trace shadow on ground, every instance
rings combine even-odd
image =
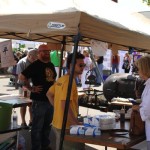
[[[8,95],[10,94],[0,93],[0,96],[4,95]]]

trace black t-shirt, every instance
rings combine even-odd
[[[52,86],[55,80],[57,74],[56,73],[54,65],[50,62],[46,63],[41,62],[40,60],[36,60],[36,61],[29,65],[22,73],[25,77],[29,79],[31,78],[31,80],[33,84],[33,86],[39,86],[39,85],[43,87],[43,91],[39,92],[41,93],[36,93],[32,92],[34,93],[31,92],[30,98],[33,100],[38,101],[48,101],[48,99],[46,95],[47,92],[50,87],[51,86]]]
[[[104,57],[103,56],[99,56],[99,59],[98,57],[97,62],[98,64],[102,64],[104,59]]]

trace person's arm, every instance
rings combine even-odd
[[[67,121],[71,122],[70,123],[70,125],[80,124],[78,121],[77,116],[78,112],[79,111],[75,109],[78,109],[78,106],[76,106],[77,104],[78,95],[77,94],[77,89],[75,81],[75,80],[74,78],[73,83],[70,97],[70,101],[68,110],[68,114]],[[63,88],[61,98],[61,104],[62,112],[64,112],[65,108],[66,101],[68,89],[67,86],[68,88],[68,82],[66,81],[63,86]],[[74,109],[72,108],[73,106],[74,108]],[[74,106],[73,104],[74,102]]]
[[[132,110],[137,111],[139,111],[140,107],[139,105],[133,105],[132,108]]]
[[[129,64],[130,66],[131,60],[130,55],[128,58]]]
[[[32,90],[32,86],[31,88],[29,79],[27,79],[21,72],[18,77],[19,79],[19,80],[23,82],[25,87],[30,91]]]
[[[143,92],[145,93],[142,95],[142,103],[140,105],[140,114],[143,121],[150,120],[150,108],[149,110],[150,106],[150,89],[149,88],[150,86],[146,87],[145,86],[146,90],[145,88]]]
[[[117,54],[118,58],[118,64],[120,64],[120,56],[118,55]]]
[[[18,77],[19,79],[20,80],[26,83],[28,83],[29,80],[28,80],[21,72]]]
[[[125,55],[123,58],[123,64],[125,61]]]
[[[33,92],[38,93],[40,93],[41,92],[43,88],[40,86],[31,86],[30,83],[29,79],[28,79],[21,73],[19,76],[19,80],[23,81],[24,82],[24,86],[30,91],[33,93]]]
[[[46,95],[48,98],[48,99],[52,106],[54,106],[54,95],[49,89],[47,93],[46,94]]]
[[[111,60],[110,65],[112,68],[113,56],[114,55],[111,55]]]
[[[46,94],[46,95],[48,98],[48,99],[52,106],[54,106],[54,100],[55,86],[55,82],[48,90]]]

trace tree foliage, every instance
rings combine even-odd
[[[150,0],[143,0],[144,3],[148,3],[146,4],[150,6]]]
[[[17,48],[13,48],[13,52],[20,51],[21,51],[21,49],[26,47],[26,45],[24,44],[20,44],[19,42],[19,47]]]

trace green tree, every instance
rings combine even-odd
[[[12,52],[21,51],[21,49],[26,47],[26,45],[24,44],[20,44],[19,42],[19,47],[17,48],[13,48],[12,50],[14,51]]]
[[[150,0],[143,0],[144,3],[147,3],[147,5],[150,5]]]

